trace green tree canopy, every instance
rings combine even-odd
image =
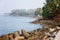
[[[43,18],[52,19],[56,16],[54,15],[58,13],[59,12],[56,13],[57,10],[60,11],[60,0],[46,0],[46,3],[44,7],[43,8],[43,13],[42,14]]]
[[[41,8],[37,8],[35,12],[37,15],[42,15],[43,10]]]

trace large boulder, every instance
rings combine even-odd
[[[26,38],[30,37],[28,36],[30,35],[26,32],[27,31],[23,29],[22,31],[22,35]]]
[[[13,33],[15,37],[16,37],[20,36],[20,32],[18,31],[17,31]]]
[[[24,40],[24,36],[20,36],[20,32],[18,31],[17,31],[13,33],[15,37],[14,40]]]

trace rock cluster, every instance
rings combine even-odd
[[[43,26],[42,30],[39,31],[43,32],[44,36],[42,34],[43,38],[39,40],[58,40],[60,37],[60,36],[58,36],[60,33],[59,34],[60,28],[60,21],[58,22],[54,20],[41,19],[39,19],[31,23],[38,24],[44,25]],[[56,37],[56,35],[57,35],[57,36]]]
[[[0,36],[0,40],[58,40],[56,39],[60,38],[59,34],[60,36],[60,29],[56,28],[41,28],[43,29],[39,29],[29,32],[27,32],[24,30],[21,31],[22,34],[19,33],[19,31],[17,31],[13,33],[8,34]]]
[[[0,36],[0,40],[24,40],[24,36],[20,36],[19,32],[17,30],[16,32],[4,35]]]
[[[36,30],[34,30],[30,32],[25,32],[27,31],[23,29],[22,31],[21,29],[21,35],[19,31],[13,32],[15,33],[11,33],[4,35],[0,36],[0,40],[59,40],[60,36],[59,37],[60,33],[60,26],[55,24],[57,24],[57,23],[51,20],[43,20],[45,21],[41,20],[41,21],[36,22],[39,23],[43,25],[43,27]]]
[[[4,35],[0,36],[0,40],[38,40],[40,34],[39,33],[36,29],[36,32],[35,30],[30,32],[26,32],[25,30],[22,30],[20,35],[19,31],[13,32],[15,33],[11,33]]]

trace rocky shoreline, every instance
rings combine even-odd
[[[44,35],[43,38],[39,40],[56,40],[60,39],[60,37],[55,35],[60,35],[60,21],[53,20],[43,19],[39,19],[31,23],[38,24],[44,25],[43,26],[42,30],[43,31],[39,30],[44,33],[45,37]]]
[[[22,31],[21,29],[22,34],[21,35],[19,31],[18,31],[11,33],[0,36],[0,40],[38,40],[40,35],[41,35],[40,31],[37,31],[40,29],[29,32],[25,32],[27,31],[23,29]]]
[[[23,29],[22,31],[21,29],[21,33],[22,33],[21,35],[19,31],[18,31],[11,33],[0,36],[0,40],[57,40],[59,37],[58,36],[60,32],[60,21],[58,24],[56,21],[52,20],[49,20],[39,19],[33,22],[30,23],[39,24],[43,25],[43,27],[36,30],[34,30],[30,32],[25,32],[27,31]],[[58,37],[58,38],[57,39],[57,37]]]

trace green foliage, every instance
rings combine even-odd
[[[52,19],[54,18],[56,10],[59,10],[60,12],[60,0],[46,0],[46,3],[44,7],[43,8],[43,13],[42,14],[43,18]]]
[[[51,8],[47,7],[49,8],[44,7],[43,10],[43,11],[42,15],[44,19],[52,19],[53,15],[50,10],[47,10]],[[49,15],[49,13],[50,13],[50,14]]]
[[[41,8],[37,8],[35,12],[36,15],[40,15],[41,17],[43,10]]]

